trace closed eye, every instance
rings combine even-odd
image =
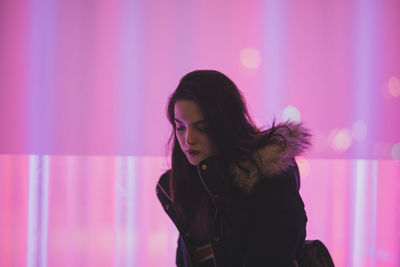
[[[201,132],[207,132],[207,128],[203,126],[204,127],[201,127],[195,126],[196,129]],[[186,127],[184,126],[180,126],[176,127],[177,132],[178,131],[182,131],[186,129]]]
[[[185,128],[186,127],[180,126],[175,129],[178,131],[183,131]]]
[[[207,128],[205,127],[197,127],[197,129],[201,132],[207,132]]]

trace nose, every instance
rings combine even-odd
[[[186,134],[186,138],[185,139],[186,145],[192,145],[196,144],[197,140],[197,136],[195,131],[190,127],[189,126]]]

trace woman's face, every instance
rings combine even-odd
[[[198,165],[203,160],[215,154],[213,146],[212,146],[207,133],[207,123],[204,118],[199,106],[194,101],[184,100],[180,100],[175,103],[174,110],[176,129],[175,133],[179,143],[180,147],[186,156],[189,162],[193,165]]]

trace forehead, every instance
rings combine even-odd
[[[204,117],[200,108],[194,101],[186,100],[181,100],[176,102],[174,108],[174,112],[175,118],[182,122],[191,123],[204,119]]]

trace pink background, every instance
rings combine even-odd
[[[171,129],[165,115],[167,100],[184,74],[195,69],[218,69],[233,79],[244,94],[250,111],[259,126],[270,124],[274,117],[278,122],[288,119],[304,122],[314,135],[312,150],[297,160],[302,170],[302,193],[309,218],[307,239],[319,238],[329,247],[337,266],[400,266],[400,235],[397,228],[400,224],[400,93],[400,2],[395,0],[305,1],[293,0],[239,1],[126,1],[70,1],[40,0],[23,1],[1,0],[0,9],[0,211],[0,266],[173,266],[175,253],[177,232],[162,210],[155,196],[155,185],[159,176],[168,166],[168,148],[166,144]]]

